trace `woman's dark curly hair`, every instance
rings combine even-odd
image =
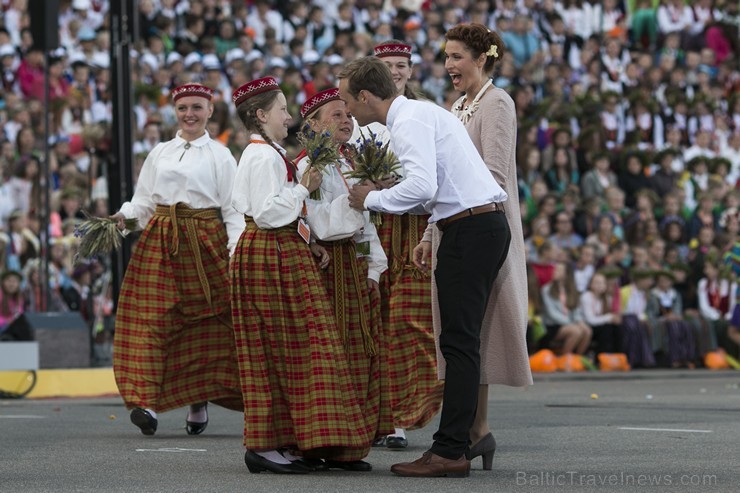
[[[470,51],[474,60],[484,53],[488,53],[484,67],[484,71],[488,73],[492,72],[495,63],[499,61],[504,54],[505,46],[503,41],[499,35],[495,32],[490,30],[484,25],[476,23],[469,24],[460,24],[449,30],[445,35],[446,40],[462,42]],[[489,51],[494,51],[494,54],[490,54]],[[495,50],[491,49],[495,46]]]

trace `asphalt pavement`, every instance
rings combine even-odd
[[[0,492],[303,492],[426,492],[601,492],[605,491],[740,492],[740,372],[653,370],[614,374],[552,374],[536,376],[535,386],[522,390],[495,386],[490,393],[490,422],[498,443],[492,471],[482,471],[480,457],[474,461],[470,478],[415,479],[395,477],[389,470],[392,463],[415,460],[429,447],[436,424],[408,433],[410,446],[403,452],[374,448],[367,459],[375,468],[369,474],[333,471],[300,476],[280,476],[267,473],[250,474],[243,462],[242,415],[210,405],[210,423],[203,435],[191,437],[184,432],[185,409],[160,414],[157,435],[146,438],[130,422],[120,399],[0,400]]]

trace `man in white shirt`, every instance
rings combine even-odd
[[[479,155],[462,123],[450,113],[431,103],[410,100],[398,95],[390,71],[381,59],[366,57],[348,63],[340,74],[340,96],[361,126],[375,121],[386,125],[390,133],[390,148],[399,158],[406,173],[406,177],[392,188],[378,190],[374,184],[360,184],[353,187],[349,199],[351,208],[401,214],[406,212],[431,213],[430,221],[444,232],[438,252],[435,272],[442,327],[439,344],[446,363],[445,390],[440,424],[431,449],[415,462],[392,465],[391,471],[399,475],[423,477],[450,476],[462,477],[469,474],[470,462],[465,456],[469,446],[469,431],[474,419],[480,375],[480,357],[479,353],[481,324],[493,283],[508,251],[510,232],[503,210],[507,195],[494,179]],[[415,249],[415,264],[426,270],[431,248],[427,242],[425,249]]]

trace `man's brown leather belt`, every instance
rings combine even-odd
[[[493,212],[504,212],[504,208],[503,203],[490,203],[478,207],[470,208],[446,218],[437,221],[437,225],[440,230],[443,230],[453,222],[466,217]]]

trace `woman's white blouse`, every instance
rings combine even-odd
[[[187,141],[183,139],[178,131],[177,136],[172,140],[157,145],[149,154],[144,162],[132,200],[121,205],[120,212],[127,218],[136,218],[141,229],[149,222],[157,205],[171,205],[183,203],[194,209],[219,208],[227,230],[229,251],[232,252],[244,228],[244,219],[231,205],[231,190],[236,172],[236,162],[230,151],[224,146],[211,138],[207,133],[195,140],[186,148]]]
[[[375,226],[369,221],[369,212],[360,212],[349,207],[348,198],[349,188],[359,180],[343,177],[343,173],[352,169],[345,159],[338,161],[339,168],[335,165],[327,166],[324,171],[320,188],[321,192],[321,200],[307,199],[307,205],[308,211],[307,218],[313,237],[323,241],[334,241],[351,237],[358,243],[370,242],[370,253],[368,257],[368,277],[378,282],[380,276],[387,268],[387,257],[381,246]],[[298,162],[299,178],[308,169],[308,158],[305,157]]]
[[[272,229],[288,225],[296,220],[301,213],[304,201],[309,195],[308,190],[296,180],[288,182],[288,173],[285,162],[276,148],[264,143],[250,143],[242,153],[233,184],[232,197],[233,208],[240,213],[252,217],[259,228]],[[263,141],[262,136],[252,134],[251,140]]]

